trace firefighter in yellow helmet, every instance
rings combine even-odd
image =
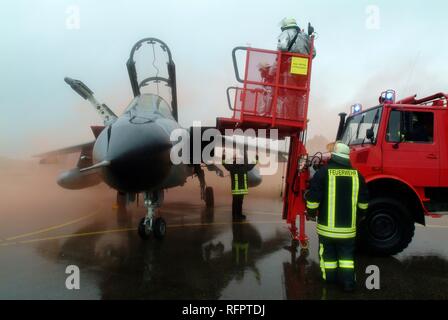
[[[357,215],[363,215],[368,207],[368,190],[363,176],[355,169],[351,168],[349,156],[350,150],[348,146],[340,142],[336,142],[329,162],[315,173],[310,182],[310,189],[306,196],[307,214],[312,220],[317,214],[317,232],[319,236],[319,251],[320,263],[323,279],[328,283],[339,282],[345,291],[353,291],[355,287],[354,258],[355,241],[357,221]]]

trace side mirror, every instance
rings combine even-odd
[[[374,139],[374,130],[372,128],[368,128],[366,131],[366,138],[370,140],[371,141],[375,140]]]

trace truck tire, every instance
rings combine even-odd
[[[404,250],[409,244],[414,236],[415,226],[409,209],[404,205],[398,201],[390,198],[383,197],[370,200],[368,212],[365,218],[361,220],[358,235],[361,249],[371,254],[383,256],[392,255],[396,254]]]

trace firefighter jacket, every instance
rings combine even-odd
[[[310,182],[310,189],[307,195],[307,210],[319,210],[317,221],[317,233],[322,236],[332,238],[352,238],[356,236],[356,232],[357,212],[364,213],[368,206],[368,190],[363,176],[356,170],[352,168],[349,164],[345,165],[338,161],[330,160],[328,164],[317,171]]]
[[[310,39],[308,35],[301,31],[297,28],[286,28],[278,37],[277,49],[281,51],[287,51],[301,54],[308,55],[310,51]],[[313,59],[316,55],[316,51],[313,47]]]
[[[256,164],[243,164],[231,163],[231,164],[223,162],[224,168],[230,172],[231,181],[231,185],[232,195],[243,195],[248,194],[248,190],[247,173],[254,168]]]

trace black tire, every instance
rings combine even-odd
[[[205,199],[206,207],[209,208],[213,208],[214,206],[214,195],[213,188],[211,187],[206,187],[205,192]]]
[[[144,223],[145,222],[145,218],[142,218],[139,223],[138,226],[138,235],[139,235],[141,239],[146,240],[150,238],[151,235],[152,234],[147,232],[146,227]]]
[[[153,229],[154,237],[157,239],[162,239],[165,237],[166,233],[166,223],[164,219],[160,217],[158,218],[156,218],[153,224]]]
[[[404,250],[413,239],[415,228],[414,221],[408,208],[404,205],[396,200],[389,198],[375,198],[369,204],[369,208],[366,217],[360,223],[358,234],[359,240],[359,244],[362,250],[368,253],[381,256],[394,255]]]

